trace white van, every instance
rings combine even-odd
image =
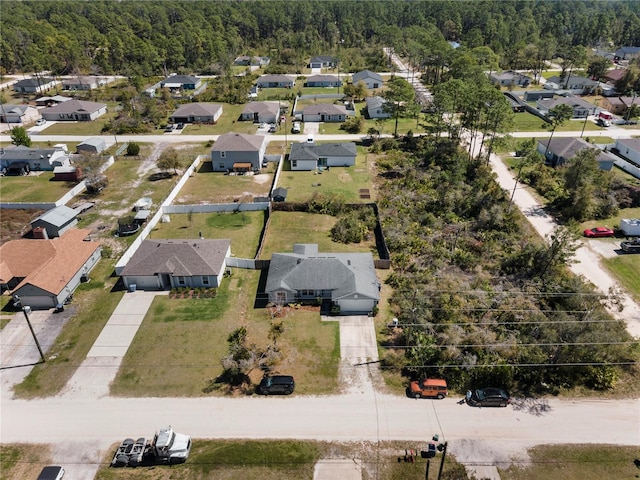
[[[301,133],[301,127],[300,122],[294,122],[292,128],[292,133],[296,134]]]

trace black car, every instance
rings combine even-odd
[[[257,389],[258,393],[265,395],[276,394],[284,394],[288,395],[294,392],[295,386],[294,378],[292,376],[282,375],[278,375],[274,376],[268,376],[263,378]]]
[[[47,466],[43,468],[40,474],[37,478],[37,480],[60,480],[63,478],[65,471],[63,467],[59,466]]]
[[[489,407],[506,407],[511,401],[511,399],[506,391],[498,388],[485,388],[483,389],[469,390],[466,395],[466,403],[472,406],[476,406],[480,407],[484,406]]]

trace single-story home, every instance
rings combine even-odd
[[[379,300],[380,283],[376,275],[372,253],[318,253],[318,244],[293,244],[293,253],[276,253],[271,256],[265,290],[270,302],[281,305],[291,303],[319,301],[326,305],[325,309],[343,315],[367,314],[373,311]]]
[[[291,166],[291,170],[304,171],[308,171],[330,167],[345,167],[355,165],[355,161],[357,154],[356,146],[354,142],[333,143],[324,143],[320,144],[305,142],[300,143],[292,143],[289,158]]]
[[[55,80],[47,78],[27,78],[29,79],[24,79],[17,82],[13,85],[13,91],[20,93],[42,93],[51,89],[54,88],[57,82]]]
[[[629,60],[636,58],[640,58],[640,46],[628,46],[626,47],[622,47],[617,49],[614,53],[616,59]]]
[[[14,164],[20,164],[27,167],[27,171],[51,171],[58,166],[70,166],[69,152],[61,146],[56,146],[49,148],[37,148],[21,146],[12,147],[4,147],[0,148],[0,168],[10,170]]]
[[[219,288],[226,269],[226,259],[231,256],[230,239],[178,239],[162,240],[148,239],[143,241],[126,265],[120,274],[127,289],[154,290],[165,290],[173,288]]]
[[[63,80],[62,83],[63,90],[75,91],[78,90],[92,90],[97,88],[106,82],[95,76],[77,76],[72,78]]]
[[[384,81],[382,76],[377,73],[367,70],[363,70],[352,75],[352,82],[354,86],[362,82],[366,87],[368,89],[378,89],[383,87]]]
[[[243,66],[250,66],[259,67],[268,66],[270,63],[270,57],[260,56],[252,56],[252,57],[245,55],[235,57],[234,61],[234,65]]]
[[[514,86],[527,87],[531,84],[532,80],[531,78],[525,75],[518,72],[509,70],[510,71],[499,72],[492,72],[489,76],[490,81],[494,84],[504,87]]]
[[[30,224],[33,230],[41,229],[41,233],[44,238],[53,238],[62,236],[67,231],[74,227],[78,222],[75,210],[65,205],[61,205],[47,211],[35,219]]]
[[[604,75],[604,79],[609,85],[614,85],[624,76],[627,71],[627,69],[620,68],[616,68],[608,71]]]
[[[267,137],[263,135],[255,135],[230,132],[221,135],[212,147],[211,154],[212,168],[214,172],[257,172],[261,169],[267,145]]]
[[[92,121],[107,113],[107,104],[73,99],[41,110],[41,115],[45,120],[54,121]]]
[[[386,100],[379,96],[374,96],[365,98],[367,114],[369,118],[373,119],[390,118],[391,113],[385,109]]]
[[[590,93],[599,85],[599,81],[594,81],[589,78],[571,74],[572,75],[567,75],[563,78],[557,76],[553,76],[547,79],[544,88],[552,90],[567,90],[574,94],[586,94]]]
[[[18,124],[29,124],[35,122],[40,116],[40,112],[34,107],[26,104],[18,105],[5,104],[0,106],[0,122],[11,124],[11,123]]]
[[[615,143],[615,148],[619,153],[619,154],[628,159],[639,165],[640,165],[640,138],[632,138],[628,139],[617,139]]]
[[[76,148],[78,153],[85,152],[91,154],[98,154],[106,150],[106,143],[104,139],[100,137],[93,137],[85,140],[79,144],[78,144]]]
[[[60,237],[51,239],[24,239],[12,240],[0,246],[0,287],[11,290],[14,301],[19,300],[22,306],[28,306],[35,310],[54,308],[65,301],[81,283],[87,281],[89,273],[101,258],[101,243],[87,240],[91,230],[71,229]]]
[[[306,78],[305,87],[337,87],[342,85],[342,81],[337,76],[333,75],[323,74],[317,75],[312,75]]]
[[[286,200],[287,194],[288,192],[286,188],[282,187],[278,187],[273,190],[272,197],[272,201],[277,202],[283,202]]]
[[[573,110],[573,114],[572,118],[584,118],[590,115],[596,114],[598,107],[595,105],[577,97],[560,97],[553,99],[541,99],[536,102],[536,107],[541,113],[548,115],[550,110],[551,110],[559,105],[563,104],[571,106]]]
[[[280,102],[276,101],[258,101],[248,103],[244,108],[240,116],[240,120],[245,121],[251,121],[254,123],[276,123],[280,116]]]
[[[325,55],[326,56],[317,56],[310,59],[309,64],[309,68],[334,68],[337,64],[338,60],[334,57]]]
[[[539,140],[537,146],[537,151],[545,156],[547,164],[554,166],[562,166],[569,162],[579,151],[586,149],[594,149],[598,150],[596,157],[601,170],[609,171],[613,168],[615,157],[608,152],[599,149],[593,145],[580,138],[562,137],[557,137],[550,141],[547,139]]]
[[[190,103],[182,105],[173,112],[169,120],[174,123],[206,123],[211,124],[216,123],[222,114],[223,108],[221,104],[207,103]]]
[[[175,74],[167,77],[160,82],[160,88],[167,88],[172,91],[179,90],[195,90],[199,88],[202,84],[202,80],[194,76],[188,75],[181,75]]]
[[[640,105],[640,98],[629,96],[613,96],[611,97],[603,97],[600,101],[600,106],[606,110],[614,114],[619,115],[624,115],[631,106],[633,104]]]
[[[46,107],[50,107],[73,99],[70,97],[65,97],[61,95],[56,95],[54,96],[46,96],[40,97],[35,100],[36,106]]]
[[[295,84],[295,78],[296,77],[282,74],[267,74],[269,75],[264,75],[258,78],[256,82],[256,85],[261,88],[292,88]]]
[[[524,101],[527,102],[537,101],[543,99],[551,99],[555,97],[555,92],[548,90],[534,90],[532,91],[525,91],[523,97]]]
[[[347,111],[344,105],[337,105],[325,103],[321,103],[317,104],[309,105],[303,109],[302,116],[302,122],[344,122],[348,116]]]

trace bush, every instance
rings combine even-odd
[[[127,155],[130,156],[135,156],[139,155],[140,149],[140,148],[139,144],[135,143],[129,143],[127,147]]]

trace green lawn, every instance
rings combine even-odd
[[[549,124],[537,116],[527,112],[520,112],[513,115],[514,120],[509,129],[513,132],[540,131],[544,131],[548,129]],[[569,120],[555,130],[558,131],[582,131],[583,127],[585,131],[602,131],[603,127],[597,126],[594,122],[590,121],[585,122],[584,120]]]
[[[126,396],[193,396],[212,395],[216,390],[213,380],[222,373],[221,358],[228,353],[227,337],[238,326],[246,324],[250,342],[266,349],[271,318],[267,309],[254,309],[260,272],[233,268],[231,277],[225,277],[215,299],[175,299],[164,296],[156,297],[128,351],[111,389],[112,394]],[[337,322],[321,322],[317,311],[292,310],[282,319],[286,332],[277,340],[284,359],[274,368],[280,372],[294,375],[297,385],[296,394],[319,394],[332,392],[337,387],[337,369],[339,358],[339,330]],[[250,376],[256,384],[262,375],[255,370]],[[148,361],[162,358],[162,363]]]
[[[52,171],[37,172],[39,173],[34,172],[27,176],[8,176],[0,177],[0,199],[4,202],[55,202],[68,192],[76,184],[75,182],[53,181],[54,176]]]
[[[232,254],[242,258],[254,258],[257,251],[260,233],[263,229],[265,215],[264,211],[251,211],[253,212],[171,214],[169,223],[158,223],[149,236],[155,239],[171,239],[198,238],[200,233],[206,239],[230,239]]]
[[[287,188],[287,201],[295,202],[308,201],[316,191],[330,197],[341,195],[347,203],[358,203],[375,201],[370,172],[372,160],[362,147],[358,147],[358,152],[355,165],[350,167],[333,167],[320,173],[316,171],[292,171],[288,160],[286,160],[277,186]],[[369,189],[372,199],[360,199],[359,189]]]
[[[626,289],[634,298],[636,302],[640,302],[640,276],[638,272],[640,272],[640,255],[635,254],[627,255],[622,254],[615,257],[603,260],[603,263],[614,276]]]

